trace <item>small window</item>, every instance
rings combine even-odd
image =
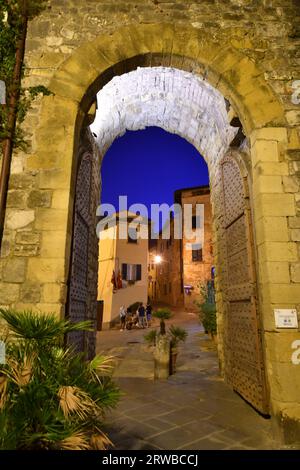
[[[195,262],[203,261],[203,257],[202,248],[197,248],[192,250],[192,261]]]
[[[195,229],[200,227],[200,220],[199,216],[193,215],[192,218],[192,229]]]
[[[128,243],[138,244],[137,243],[137,231],[134,229],[129,229],[128,232],[128,237],[127,239]]]
[[[142,268],[141,264],[128,264],[122,263],[122,279],[125,280],[130,281],[132,282],[141,280],[142,272]]]

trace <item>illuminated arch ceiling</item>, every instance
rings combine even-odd
[[[239,128],[230,127],[224,98],[218,91],[201,78],[194,74],[173,68],[165,67],[141,67],[131,72],[115,77],[98,92],[96,116],[91,128],[102,154],[107,150],[116,137],[123,135],[127,130],[140,130],[150,126],[160,127],[169,132],[177,134],[184,138],[194,145],[209,163],[223,156]]]

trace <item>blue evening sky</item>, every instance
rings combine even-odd
[[[101,202],[113,204],[117,212],[119,208],[118,197],[125,194],[128,198],[128,208],[131,204],[142,203],[146,205],[150,216],[151,204],[156,203],[160,204],[165,203],[172,205],[174,201],[174,191],[178,189],[209,184],[207,164],[195,148],[184,139],[175,134],[171,134],[158,127],[149,127],[144,130],[138,131],[128,131],[121,137],[116,139],[107,152],[104,158],[101,171],[102,179],[102,191]]]

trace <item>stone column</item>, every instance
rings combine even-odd
[[[299,318],[300,293],[299,256],[297,249],[297,243],[300,239],[299,222],[297,215],[297,193],[299,189],[299,181],[291,172],[294,164],[289,162],[292,155],[299,151],[299,142],[294,131],[288,133],[286,128],[265,128],[255,131],[251,136],[251,148],[253,179],[253,199],[255,230],[258,255],[258,274],[260,309],[263,323],[266,373],[269,386],[271,410],[274,415],[281,436],[286,443],[295,441],[298,431],[298,440],[300,435],[300,407],[299,403],[300,389],[300,365],[293,363],[292,357],[294,350],[295,341],[300,340],[300,334],[299,329],[279,329],[275,327],[274,309],[297,309]]]

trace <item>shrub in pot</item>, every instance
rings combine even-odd
[[[180,342],[184,342],[186,340],[187,334],[188,334],[186,330],[182,328],[177,326],[172,325],[169,329],[170,341],[170,375],[174,374],[176,371],[176,364],[178,352],[178,346]]]
[[[160,331],[152,330],[147,333],[144,337],[147,343],[153,347],[154,347],[155,369],[155,378],[167,378],[169,375],[174,373],[176,369],[176,362],[179,342],[185,341],[187,334],[186,330],[173,325],[166,331],[164,320],[168,318],[162,318],[162,313],[159,313],[159,317],[161,321],[160,327]],[[165,332],[162,335],[161,331]],[[167,317],[170,318],[171,315]]]
[[[207,285],[200,285],[200,291],[201,299],[195,302],[199,309],[199,319],[203,326],[206,333],[210,334],[213,339],[216,337],[217,333],[216,305],[215,301],[209,294]]]

